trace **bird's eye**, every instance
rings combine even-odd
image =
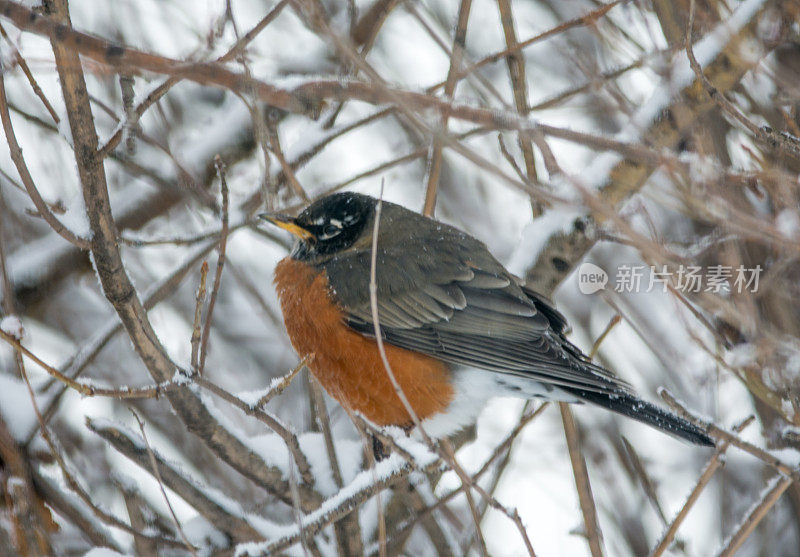
[[[323,235],[326,237],[331,237],[337,235],[341,230],[339,227],[333,224],[328,224],[324,227],[323,231]]]

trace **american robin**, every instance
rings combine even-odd
[[[392,372],[427,433],[435,437],[450,435],[473,420],[489,397],[506,396],[592,403],[655,427],[696,444],[713,445],[712,440],[694,425],[635,396],[629,386],[609,371],[591,361],[565,337],[567,322],[549,300],[527,287],[500,264],[480,241],[457,229],[388,202],[383,202],[377,243],[376,290],[380,331]],[[350,192],[331,194],[313,203],[296,217],[278,214],[261,214],[263,218],[298,237],[292,253],[277,265],[274,279],[289,337],[297,353],[309,357],[308,367],[332,397],[376,424],[410,427],[413,421],[392,385],[379,352],[370,304],[370,277],[373,233],[377,199]]]

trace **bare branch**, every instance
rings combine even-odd
[[[602,536],[599,526],[595,506],[585,462],[580,444],[578,431],[571,411],[567,403],[559,402],[559,407],[561,414],[577,491],[583,516],[587,539],[592,557],[602,557],[603,553],[601,542]]]
[[[41,196],[30,173],[23,157],[22,150],[17,142],[8,108],[3,71],[0,67],[0,116],[8,145],[11,158],[15,165],[27,192],[34,204],[39,214],[49,224],[52,229],[69,242],[83,250],[88,250],[90,246],[89,241],[76,235],[57,219]]]
[[[178,468],[169,463],[156,451],[147,449],[143,438],[128,430],[103,421],[87,419],[86,424],[88,428],[102,438],[123,455],[148,473],[160,475],[163,484],[187,502],[214,526],[238,541],[256,540],[262,537],[248,522],[244,516],[232,514],[230,510],[208,496],[215,492],[208,487],[201,485]],[[225,499],[220,493],[220,501]]]
[[[222,200],[221,209],[221,233],[218,248],[218,255],[213,286],[209,300],[205,323],[203,327],[202,340],[200,346],[199,366],[196,371],[202,375],[207,355],[207,349],[214,309],[221,284],[222,274],[225,262],[225,258],[229,229],[229,192],[225,172],[225,166],[221,158],[217,155],[214,162],[218,172]]]
[[[777,473],[770,481],[766,490],[757,504],[753,507],[745,518],[738,530],[734,533],[720,552],[717,557],[732,557],[739,549],[767,513],[777,502],[780,497],[784,492],[792,483],[793,479]]]
[[[471,8],[471,0],[461,0],[455,32],[447,77],[444,87],[444,95],[446,99],[452,100],[456,82],[456,73],[460,66],[464,53],[468,20]],[[442,141],[438,136],[434,138],[429,161],[428,174],[425,199],[422,213],[427,216],[433,216],[436,202],[436,194],[440,176],[442,161]],[[440,117],[440,126],[443,134],[447,132],[449,113],[443,112]]]
[[[175,528],[187,549],[194,557],[198,557],[196,550],[189,540],[178,519],[167,495],[156,458],[147,438],[144,428],[144,424],[141,419],[135,411],[131,410],[139,426],[142,438],[151,467],[150,472],[155,476],[164,500],[167,506]]]

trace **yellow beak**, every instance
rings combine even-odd
[[[264,213],[259,215],[259,217],[291,233],[302,240],[309,240],[315,238],[312,233],[296,223],[296,220],[292,217],[287,215],[275,213]]]

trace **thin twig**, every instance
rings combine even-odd
[[[454,467],[462,482],[462,485],[466,486],[463,491],[466,498],[468,507],[475,527],[474,534],[474,538],[477,542],[481,555],[488,557],[488,551],[481,527],[481,516],[473,497],[470,487],[476,485],[471,478],[467,478],[463,471],[460,472]],[[455,462],[455,453],[447,439],[443,439],[440,444],[449,458],[449,462]],[[487,503],[491,504],[487,498]]]
[[[635,475],[644,490],[646,496],[655,510],[663,525],[667,526],[667,521],[665,512],[656,492],[656,487],[638,453],[634,447],[626,437],[620,436],[627,458],[632,466]]]
[[[307,458],[301,449],[296,435],[290,431],[275,417],[256,406],[252,406],[229,392],[201,376],[193,377],[195,383],[238,408],[246,414],[255,418],[264,423],[268,426],[283,439],[294,459],[300,473],[302,481],[309,486],[313,486],[314,478],[311,472],[311,468]]]
[[[309,551],[313,544],[313,536],[309,534],[304,530],[302,520],[303,516],[300,506],[300,499],[297,478],[291,458],[289,458],[288,467],[288,471],[291,499],[292,503],[291,508],[294,519],[301,534],[300,541],[304,556],[309,557]],[[287,456],[291,455],[290,452]]]
[[[523,414],[514,428],[501,443],[496,446],[493,452],[485,461],[479,470],[472,476],[472,481],[476,482],[488,471],[490,467],[498,458],[503,457],[497,468],[497,472],[494,474],[487,492],[493,496],[501,478],[502,474],[510,460],[512,445],[527,424],[537,417],[549,406],[550,402],[544,402],[532,412],[528,412]],[[444,505],[468,487],[463,484],[437,500],[436,504],[421,510],[416,515],[399,533],[402,533],[414,525],[420,519],[436,508]],[[488,502],[483,501],[480,513],[481,521],[489,507]],[[467,553],[473,542],[470,540],[466,547]]]
[[[221,505],[213,492],[195,478],[191,477],[181,467],[169,462],[154,449],[147,450],[142,438],[126,428],[119,427],[104,421],[96,421],[86,418],[86,427],[101,438],[122,455],[144,470],[152,473],[151,452],[156,462],[159,473],[164,485],[180,497],[217,529],[234,539],[242,541],[260,539],[261,535],[248,521],[247,516],[233,508]]]
[[[52,105],[44,94],[38,83],[34,77],[25,59],[15,44],[11,40],[2,24],[0,24],[0,34],[12,48],[15,57],[20,68],[25,75],[34,93],[40,100],[51,117],[56,124],[60,123],[60,119]]]
[[[260,408],[264,406],[274,397],[281,394],[291,383],[294,378],[303,368],[312,357],[307,355],[302,358],[300,362],[285,375],[276,381],[278,382],[273,381],[273,386],[263,395],[258,400],[255,405],[256,408]]]
[[[379,557],[387,557],[387,532],[385,511],[382,498],[382,494],[379,490],[375,496],[378,530],[378,537]],[[368,466],[373,475],[373,483],[377,483],[376,464],[376,459],[370,442],[368,436],[362,435],[363,444]]]
[[[586,535],[592,557],[602,557],[603,553],[601,540],[602,536],[597,519],[597,515],[585,461],[583,456],[578,433],[574,418],[567,403],[558,402],[561,415],[570,459],[583,518]]]
[[[800,155],[800,139],[787,133],[778,133],[768,127],[760,127],[749,119],[712,84],[705,75],[694,54],[692,41],[691,37],[694,25],[695,0],[690,0],[688,22],[685,37],[685,46],[687,55],[691,68],[710,96],[719,107],[748,130],[758,139],[770,146],[778,148],[783,151],[796,157]]]
[[[340,490],[344,485],[341,469],[332,434],[329,414],[327,409],[323,392],[320,385],[310,372],[308,378],[308,390],[317,424],[322,432],[329,464],[336,487]],[[363,545],[358,513],[356,512],[345,516],[334,524],[334,531],[336,536],[337,548],[341,555],[363,555]]]
[[[454,36],[449,68],[444,88],[444,95],[446,99],[452,100],[456,82],[456,74],[460,66],[464,53],[468,20],[471,8],[472,0],[461,0],[459,8],[458,17]],[[436,193],[438,188],[442,162],[443,150],[442,139],[438,133],[433,140],[429,165],[425,199],[422,213],[427,216],[433,216],[436,203]],[[447,133],[449,113],[443,112],[440,117],[441,135]]]
[[[0,329],[0,338],[21,352],[54,378],[85,396],[91,397],[95,396],[122,399],[134,399],[157,398],[168,391],[183,386],[184,380],[171,380],[152,386],[137,388],[124,387],[115,389],[98,387],[80,382],[73,379],[46,363],[22,345],[20,341],[10,334]]]
[[[310,203],[311,200],[307,193],[298,180],[292,166],[287,160],[282,149],[277,125],[270,120],[267,128],[267,132],[271,148],[281,167],[281,169],[295,195],[301,199],[306,203]]]
[[[497,137],[499,146],[501,153],[506,160],[518,176],[520,180],[527,181],[527,177],[517,163],[513,156],[508,149],[503,138],[501,133],[498,133]]]
[[[131,407],[130,410],[138,424],[147,453],[150,461],[151,471],[156,479],[163,498],[167,506],[174,525],[186,548],[194,557],[198,557],[196,550],[189,540],[181,524],[176,515],[173,507],[166,492],[164,485],[154,453],[146,435],[143,422],[137,413]]]
[[[574,18],[507,48],[486,57],[467,67],[458,73],[458,79],[462,79],[485,65],[499,61],[534,44],[573,28],[583,26],[594,25],[599,19],[603,17],[614,7],[619,4],[626,3],[630,0],[615,0],[581,16]]]
[[[199,365],[197,370],[202,376],[207,355],[207,349],[214,309],[219,291],[223,272],[229,229],[229,191],[225,174],[225,165],[218,154],[214,160],[220,182],[221,195],[222,199],[221,209],[222,217],[221,232],[218,249],[218,257],[215,272],[214,281],[209,301],[200,347]]]
[[[391,368],[385,349],[379,322],[376,273],[377,263],[377,247],[382,206],[383,181],[381,191],[375,210],[371,255],[370,282],[369,286],[371,311],[374,327],[376,341],[383,364],[394,390],[426,444],[433,450],[437,451],[456,473],[463,483],[474,489],[486,499],[492,507],[506,514],[516,525],[530,555],[535,555],[526,531],[516,510],[510,511],[491,496],[479,485],[474,483],[454,458],[454,453],[444,439],[442,443],[436,444],[425,431],[418,416],[408,400]],[[466,495],[473,517],[483,556],[488,554],[480,529],[480,520],[476,509],[467,490]]]
[[[221,235],[221,229],[207,232],[202,232],[192,236],[168,237],[145,239],[133,238],[124,234],[120,235],[120,241],[127,246],[134,247],[144,247],[165,245],[182,246],[190,246],[213,238],[218,239]],[[242,228],[250,226],[256,222],[250,219],[246,219],[235,223],[229,226],[229,234]]]
[[[520,116],[527,116],[529,111],[528,104],[528,93],[524,58],[518,49],[506,57],[509,76],[511,81],[515,107]],[[518,43],[510,0],[497,0],[498,8],[507,48],[514,49]],[[537,176],[534,154],[530,136],[520,131],[518,139],[525,163],[527,178],[535,180]],[[542,208],[535,201],[533,206],[534,217],[541,214]]]
[[[44,555],[53,555],[51,538],[53,519],[36,489],[33,479],[34,466],[33,459],[27,454],[26,447],[20,445],[9,430],[4,418],[0,414],[0,495],[4,490],[8,499],[7,504],[8,513],[15,524],[16,549],[23,553],[31,552]],[[0,316],[14,316],[17,312],[6,255],[5,229],[0,223],[0,283],[4,289]],[[25,378],[25,369],[21,351],[17,349],[12,352],[17,375]],[[0,213],[5,209],[5,202],[0,195]],[[11,478],[17,479],[12,486]]]
[[[757,504],[751,510],[742,522],[740,527],[730,538],[726,544],[718,554],[718,557],[732,557],[740,548],[759,523],[773,506],[775,505],[780,497],[793,482],[792,478],[787,477],[777,473],[770,481],[766,490]]]
[[[434,450],[439,450],[437,446],[425,431],[418,416],[410,403],[392,370],[384,345],[380,326],[377,297],[377,252],[384,183],[382,180],[380,194],[375,210],[374,223],[371,252],[370,281],[369,285],[370,303],[376,341],[385,370],[394,390],[426,444]],[[480,533],[480,523],[477,512],[471,499],[471,495],[467,492],[467,496],[475,523],[475,527],[481,542],[482,555],[488,555],[485,544]],[[457,472],[460,468],[452,458],[450,463]],[[466,477],[461,469],[462,483]]]
[[[225,62],[233,59],[244,51],[248,44],[279,15],[289,0],[282,0],[246,34],[231,47],[228,52],[218,58],[216,62]],[[175,85],[184,79],[180,76],[171,76],[149,94],[134,110],[134,118],[137,120]],[[98,149],[100,158],[108,156],[117,146],[123,138],[124,126],[119,126],[113,135]]]
[[[55,217],[39,192],[31,175],[23,156],[22,150],[18,144],[9,112],[3,71],[0,67],[0,116],[5,134],[11,158],[15,165],[25,188],[40,215],[52,229],[66,240],[82,250],[88,250],[91,246],[90,241],[75,234]]]
[[[667,390],[659,388],[659,394],[667,404],[677,411],[692,424],[700,428],[710,436],[725,441],[754,456],[783,474],[789,476],[796,482],[800,483],[800,472],[763,449],[752,444],[716,425],[700,418],[692,413]]]
[[[41,428],[42,435],[58,465],[66,484],[91,510],[98,518],[107,524],[134,536],[153,541],[167,546],[185,548],[184,542],[165,538],[161,536],[149,535],[138,531],[120,519],[101,508],[92,501],[92,497],[83,488],[70,471],[64,458],[44,422],[35,397],[34,391],[27,373],[22,366],[22,378],[27,388],[33,409]]]
[[[191,355],[190,359],[192,370],[194,374],[199,374],[199,363],[200,343],[202,335],[201,325],[202,311],[206,296],[206,286],[209,267],[207,261],[202,262],[200,272],[200,283],[197,291],[191,338],[190,342],[191,348]]]
[[[420,431],[426,443],[430,446],[434,446],[433,442],[421,426],[421,421],[410,403],[392,370],[385,348],[382,333],[380,327],[380,321],[378,309],[377,288],[377,261],[378,243],[382,206],[384,183],[382,179],[381,186],[381,191],[375,208],[374,223],[372,234],[370,275],[369,289],[371,313],[374,326],[374,333],[378,349],[384,368],[396,394],[407,412],[412,422]]]
[[[717,470],[724,465],[724,461],[723,456],[729,445],[728,441],[722,441],[709,460],[700,475],[694,487],[688,496],[686,501],[670,524],[659,542],[653,550],[649,557],[659,557],[667,550],[675,536],[680,526]],[[740,432],[755,419],[751,416],[733,428],[738,433]]]
[[[309,388],[312,402],[316,409],[317,422],[323,435],[326,451],[334,482],[338,488],[342,488],[344,484],[338,457],[336,453],[330,426],[330,419],[321,387],[314,377],[310,375],[309,380]]]
[[[113,317],[88,341],[75,352],[61,367],[62,373],[72,379],[79,377],[87,367],[107,344],[124,327],[117,317]],[[193,266],[213,248],[213,244],[209,243],[192,250],[187,258],[163,278],[152,284],[144,294],[143,305],[145,309],[149,310],[164,299],[180,285],[181,281]],[[70,387],[61,382],[59,391],[50,399],[43,413],[45,423],[49,423],[50,419],[55,415],[63,395]],[[24,444],[28,445],[38,433],[38,421],[27,436]],[[52,378],[42,387],[42,391],[47,390],[59,380]]]
[[[589,354],[589,360],[594,359],[602,343],[606,338],[611,331],[617,324],[621,322],[622,318],[620,314],[616,313],[611,319],[603,331],[598,337],[594,343],[591,350]]]

